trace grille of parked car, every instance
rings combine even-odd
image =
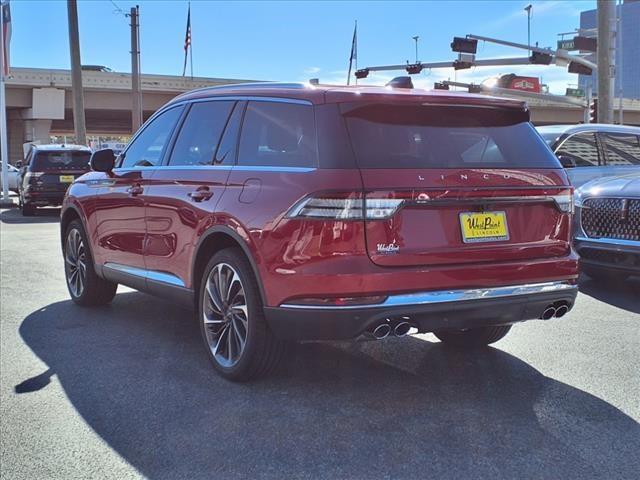
[[[589,237],[596,238],[607,238],[640,241],[640,199],[608,198],[593,198],[585,201],[581,213],[582,228]]]

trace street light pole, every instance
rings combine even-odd
[[[73,108],[74,128],[77,144],[86,145],[86,129],[82,80],[82,75],[80,54],[77,6],[76,0],[67,0],[69,37],[72,77]]]
[[[615,73],[615,35],[616,7],[615,2],[607,0],[597,0],[597,23],[598,39],[597,58],[598,72],[597,76],[598,82],[598,123],[614,123],[613,112],[614,85]]]
[[[530,3],[528,6],[523,9],[527,12],[527,21],[528,25],[527,32],[527,44],[529,48],[531,46],[530,33],[530,26],[531,14],[532,6]],[[531,52],[529,49],[529,54],[531,54]]]
[[[419,36],[414,36],[412,37],[415,42],[415,62],[417,65],[418,61],[418,46]]]

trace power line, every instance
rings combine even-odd
[[[115,14],[121,14],[126,17],[127,16],[126,12],[119,7],[113,0],[110,0],[111,4],[115,7],[115,10],[112,12]]]

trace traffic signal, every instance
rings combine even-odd
[[[551,64],[552,60],[552,55],[545,53],[538,52],[534,51],[529,58],[529,60],[531,64],[542,65],[547,65]]]
[[[450,89],[449,85],[442,82],[435,82],[434,85],[434,89],[437,90],[450,90]]]
[[[360,79],[367,78],[367,77],[369,74],[369,70],[368,68],[364,68],[364,69],[357,70],[355,73],[355,77],[358,79]]]
[[[590,112],[589,116],[590,120],[590,123],[597,123],[598,119],[598,99],[594,98],[589,108],[590,108]]]
[[[586,66],[579,63],[574,62],[570,62],[568,66],[568,72],[570,73],[587,75],[591,75],[592,73],[592,69]]]
[[[477,40],[460,37],[454,37],[453,41],[450,45],[453,52],[475,54],[477,51]]]
[[[473,83],[468,86],[468,92],[471,93],[481,93],[482,89],[481,85],[473,84]]]
[[[453,62],[453,66],[454,70],[468,69],[472,67],[474,65],[470,62],[468,62],[457,60]]]
[[[417,64],[411,64],[407,65],[406,70],[408,74],[419,74],[423,70],[423,66],[419,63],[415,63]]]

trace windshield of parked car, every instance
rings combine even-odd
[[[90,151],[67,151],[43,151],[37,152],[33,160],[32,170],[62,169],[89,170]]]
[[[529,122],[525,112],[514,110],[461,106],[449,106],[366,104],[352,103],[342,107],[358,164],[362,168],[561,168],[556,158]]]

